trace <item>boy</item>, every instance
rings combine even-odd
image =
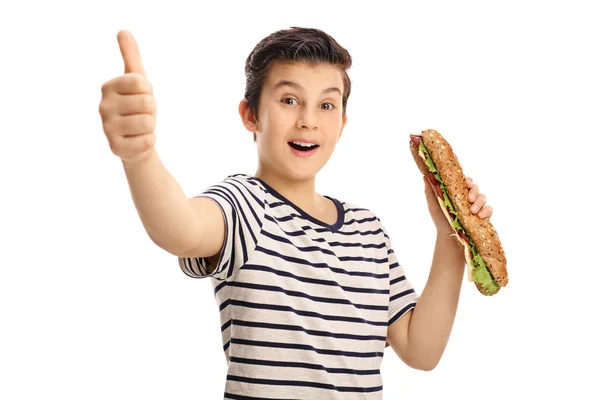
[[[126,73],[104,84],[100,112],[112,152],[121,158],[137,210],[151,240],[176,257],[183,272],[194,278],[211,277],[221,317],[223,346],[228,365],[224,399],[380,399],[383,391],[379,367],[388,344],[409,367],[429,371],[438,364],[448,340],[456,312],[465,264],[464,254],[428,183],[424,182],[429,211],[438,231],[429,280],[418,297],[397,259],[381,221],[370,211],[315,192],[315,176],[332,154],[347,121],[346,107],[351,85],[346,70],[352,65],[349,53],[327,34],[317,29],[293,28],[273,33],[258,44],[246,61],[246,93],[238,108],[244,127],[254,134],[260,164],[255,175],[232,175],[195,198],[187,199],[179,185],[162,164],[154,147],[155,105],[151,86],[145,76],[139,51],[132,36],[124,30],[118,36]],[[469,177],[469,199],[480,218],[489,218],[493,212]]]

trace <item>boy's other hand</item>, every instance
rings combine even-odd
[[[124,64],[124,74],[104,83],[102,87],[102,98],[99,108],[104,130],[112,152],[126,162],[136,162],[144,159],[149,156],[154,148],[156,140],[154,131],[156,124],[156,105],[152,86],[146,77],[138,45],[132,35],[127,30],[123,30],[118,33],[117,37]]]

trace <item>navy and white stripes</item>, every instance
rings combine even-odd
[[[338,211],[338,219],[332,226],[313,218],[259,179],[242,174],[231,176],[201,194],[217,202],[226,218],[226,240],[217,266],[210,275],[205,259],[179,258],[179,264],[185,274],[195,278],[211,277],[221,320],[223,348],[229,364],[224,399],[381,399],[382,387],[380,367],[386,344],[387,327],[416,305],[417,296],[398,261],[384,227],[371,211],[332,199]]]

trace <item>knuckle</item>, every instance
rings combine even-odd
[[[126,75],[125,75],[115,78],[114,83],[111,88],[112,90],[113,88],[115,92],[119,92],[120,93],[124,91],[124,88],[128,87],[130,82],[129,81],[130,78]]]
[[[110,139],[109,137],[109,146],[111,150],[115,155],[119,155],[122,151],[122,145],[121,141],[120,141],[115,138]]]
[[[114,84],[114,82],[112,81],[106,81],[101,87],[101,93],[104,95],[110,91]]]
[[[144,82],[145,88],[147,93],[152,94],[153,92],[153,85],[151,83],[148,79],[144,77]]]
[[[140,106],[143,111],[143,112],[147,112],[150,113],[154,111],[154,100],[153,96],[147,94],[142,96],[141,96],[140,100],[141,106]]]
[[[131,73],[131,81],[133,85],[137,88],[141,87],[143,83],[143,79],[142,76],[136,73]]]
[[[129,153],[126,155],[131,156],[135,156],[143,153],[152,148],[154,144],[154,134],[145,134],[132,139]]]
[[[153,147],[155,143],[155,135],[153,134],[146,134],[148,135],[144,135],[143,145],[143,149],[144,151],[149,149]]]
[[[120,86],[121,86],[123,82],[123,78],[122,76],[118,76],[118,77],[111,79],[107,81],[102,85],[101,90],[103,95],[106,96],[113,92],[117,91]]]
[[[120,93],[124,93],[128,92],[130,88],[134,85],[134,79],[132,74],[128,73],[115,78],[114,88],[116,92]]]
[[[140,125],[144,132],[150,132],[154,131],[154,118],[148,115],[143,115],[140,122]]]
[[[141,74],[135,73],[131,73],[129,74],[130,78],[130,82],[133,90],[138,93],[144,93],[147,91],[148,87],[148,83],[145,77],[144,78]]]
[[[98,109],[99,112],[101,116],[105,117],[106,116],[109,114],[109,105],[108,105],[106,100],[104,98],[100,103]]]

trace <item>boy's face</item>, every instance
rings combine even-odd
[[[271,66],[261,94],[258,116],[258,121],[245,121],[246,128],[258,134],[256,140],[259,158],[259,169],[263,175],[274,174],[284,179],[299,180],[311,179],[324,166],[331,156],[345,126],[346,118],[342,118],[342,93],[344,89],[341,70],[331,65],[325,64],[314,66],[299,62],[275,62]],[[293,142],[312,143],[318,145],[313,151],[300,151]]]

